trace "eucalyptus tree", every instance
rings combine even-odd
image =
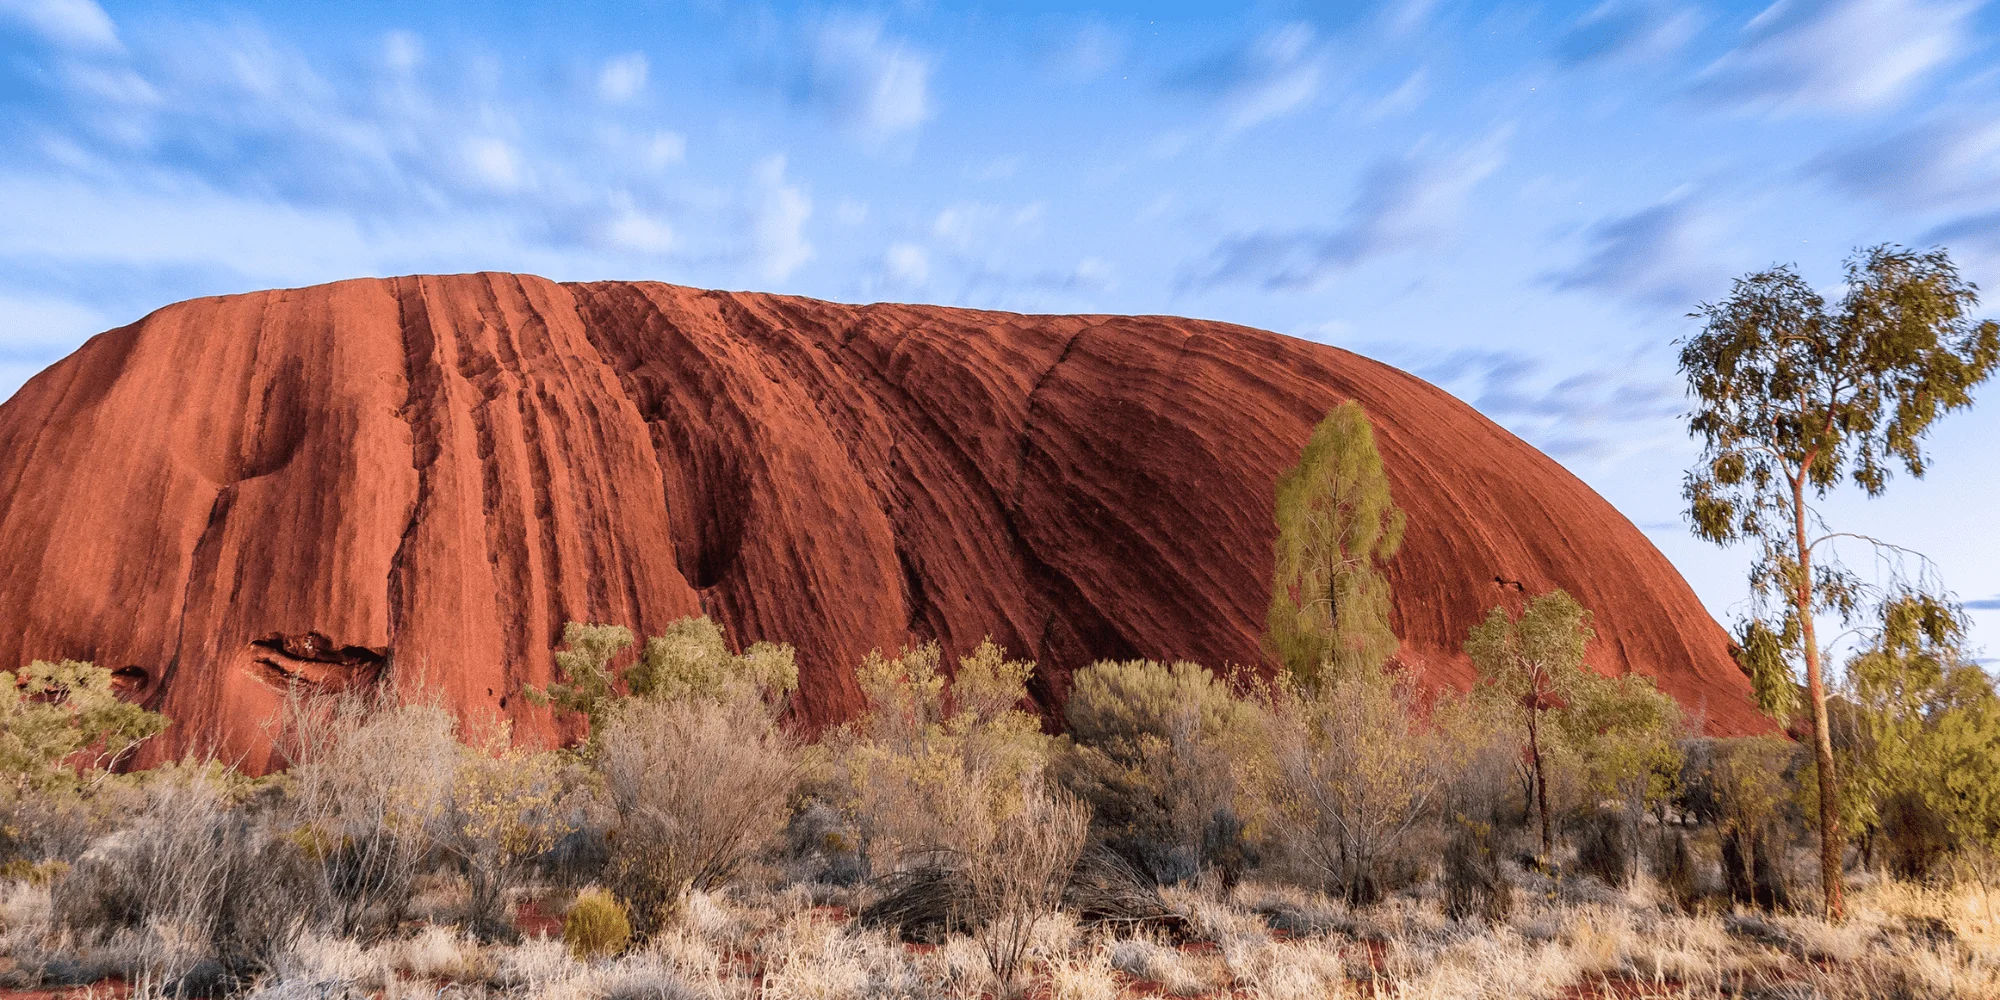
[[[1971,318],[1978,294],[1941,248],[1923,252],[1882,244],[1849,257],[1840,301],[1831,305],[1792,267],[1782,266],[1739,278],[1726,298],[1690,314],[1704,323],[1700,333],[1680,341],[1679,365],[1694,401],[1689,430],[1705,448],[1684,482],[1689,517],[1696,535],[1723,546],[1747,540],[1759,548],[1750,576],[1755,610],[1740,627],[1740,661],[1751,677],[1761,709],[1782,720],[1798,716],[1800,670],[1817,771],[1823,885],[1828,915],[1838,917],[1844,911],[1836,779],[1816,614],[1851,621],[1862,612],[1872,593],[1869,584],[1839,562],[1835,543],[1844,538],[1895,554],[1905,551],[1865,536],[1831,529],[1813,506],[1848,481],[1871,497],[1883,494],[1895,465],[1917,478],[1927,469],[1921,441],[1939,416],[1971,405],[1973,389],[1991,375],[2000,359],[2000,326]]]

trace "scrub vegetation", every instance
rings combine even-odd
[[[1858,258],[1838,311],[1782,270],[1745,279],[1686,350],[1709,451],[1687,485],[1692,520],[1707,538],[1757,540],[1759,614],[1739,624],[1741,659],[1773,724],[1768,735],[1711,738],[1645,676],[1596,669],[1594,612],[1560,589],[1499,605],[1464,638],[1470,690],[1435,688],[1400,658],[1387,568],[1406,530],[1366,412],[1350,402],[1331,411],[1279,482],[1266,664],[1106,661],[1070,674],[1059,719],[1039,715],[1027,692],[1038,667],[990,641],[959,651],[928,643],[870,654],[854,671],[868,710],[811,740],[788,724],[799,672],[791,649],[690,617],[643,641],[618,623],[569,623],[550,686],[527,694],[587,733],[572,747],[519,746],[502,722],[461,717],[395,675],[354,690],[294,689],[271,729],[283,768],[257,778],[199,756],[133,774],[123,765],[170,721],[118,698],[113,674],[88,663],[34,663],[0,679],[0,988],[143,997],[1005,998],[1671,997],[1976,998],[2000,997],[2000,694],[1964,649],[1963,612],[1921,572],[1877,584],[1813,558],[1806,504],[1845,476],[1878,493],[1891,458],[1920,473],[1919,437],[1996,366],[1995,329],[1962,320],[1971,298],[1943,258],[1880,248]],[[1812,636],[1814,613],[1841,616],[1863,637],[1837,672]]]

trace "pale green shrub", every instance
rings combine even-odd
[[[1229,880],[1252,860],[1241,837],[1244,816],[1254,812],[1254,788],[1269,764],[1268,719],[1258,702],[1237,697],[1227,683],[1196,663],[1100,662],[1077,673],[1064,710],[1072,743],[1058,756],[1055,771],[1062,783],[1091,804],[1095,834],[1159,882],[1182,882],[1218,865]]]
[[[562,924],[562,937],[572,954],[581,960],[606,957],[623,951],[630,941],[632,930],[624,908],[609,891],[594,887],[581,891],[565,914]]]

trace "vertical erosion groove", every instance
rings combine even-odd
[[[436,346],[422,277],[394,278],[403,346],[406,400],[398,415],[409,425],[412,467],[416,474],[416,489],[391,562],[387,584],[388,628],[392,661],[409,600],[415,597],[409,588],[414,553],[410,550],[415,533],[431,502],[431,472],[442,451],[435,411],[443,379],[435,357]]]

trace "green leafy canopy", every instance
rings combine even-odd
[[[0,773],[9,776],[13,794],[47,790],[77,783],[81,771],[112,769],[137,745],[168,728],[166,717],[116,698],[111,671],[83,661],[35,662],[16,672],[0,672]],[[91,753],[90,760],[78,760],[78,754]]]
[[[661,635],[648,638],[637,662],[620,675],[613,663],[634,643],[633,631],[622,625],[567,622],[562,636],[565,647],[553,655],[561,679],[543,690],[527,689],[529,698],[565,711],[582,714],[589,720],[592,745],[628,697],[658,702],[708,701],[715,702],[761,701],[772,716],[782,712],[799,679],[793,649],[789,645],[758,641],[740,654],[732,653],[720,628],[707,616],[693,616],[673,621]]]
[[[1871,497],[1883,493],[1895,465],[1920,478],[1927,468],[1921,441],[1939,416],[1972,404],[1972,391],[2000,366],[2000,324],[1968,318],[1978,301],[1976,285],[1961,279],[1947,252],[1882,245],[1860,251],[1846,262],[1843,297],[1832,306],[1791,266],[1744,276],[1721,303],[1706,303],[1691,315],[1704,321],[1702,332],[1681,342],[1679,364],[1695,400],[1689,427],[1705,448],[1683,488],[1695,534],[1720,545],[1753,539],[1763,549],[1750,578],[1760,609],[1778,606],[1774,625],[1760,612],[1739,634],[1746,668],[1757,682],[1764,710],[1783,714],[1799,708],[1786,664],[1804,653],[1813,614],[1831,614],[1850,622],[1870,601],[1871,588],[1834,558],[1833,544],[1845,537],[1900,552],[1873,539],[1827,531],[1808,503],[1850,480]]]

